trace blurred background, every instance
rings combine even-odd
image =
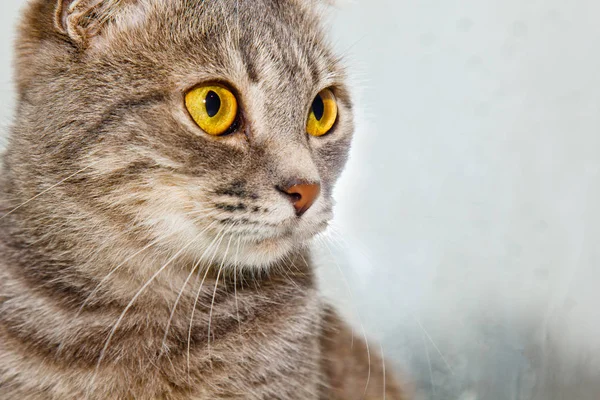
[[[358,128],[350,164],[337,189],[338,210],[334,227],[315,243],[323,289],[354,323],[356,336],[367,335],[413,386],[417,399],[464,400],[600,400],[600,244],[600,114],[600,3],[596,0],[423,0],[410,2],[393,0],[342,1],[333,11],[329,23],[335,45],[349,63],[357,94]],[[0,123],[9,125],[14,104],[10,65],[16,17],[25,0],[13,0],[0,4]]]

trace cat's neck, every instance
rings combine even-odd
[[[120,295],[114,295],[101,276],[93,278],[78,273],[78,269],[71,265],[60,265],[55,258],[44,259],[44,252],[9,235],[9,231],[4,225],[0,233],[0,253],[6,255],[1,262],[0,297],[20,306],[18,312],[4,317],[14,318],[10,324],[19,327],[14,333],[26,340],[37,337],[37,351],[44,351],[56,359],[86,368],[96,365],[101,356],[109,366],[118,359],[120,365],[134,365],[142,357],[157,363],[165,352],[170,362],[192,351],[192,356],[208,362],[206,350],[211,341],[215,346],[225,340],[242,340],[243,335],[264,334],[265,330],[279,330],[283,321],[304,321],[309,324],[317,313],[317,300],[312,269],[309,264],[308,254],[304,252],[295,253],[284,263],[279,263],[261,272],[227,266],[222,269],[215,265],[211,268],[193,271],[180,269],[169,274],[172,279],[169,296],[165,295],[168,288],[164,282],[142,282],[126,286],[137,279],[119,280],[124,286]],[[141,338],[145,339],[143,349],[136,346]]]
[[[125,383],[147,387],[140,379],[152,378],[156,384],[151,386],[156,393],[147,392],[142,395],[153,397],[174,381],[181,387],[203,380],[215,372],[215,365],[230,365],[229,374],[242,381],[255,372],[245,368],[244,360],[253,360],[253,368],[260,367],[263,360],[275,359],[260,368],[286,368],[301,361],[308,371],[313,359],[297,358],[302,354],[314,354],[315,338],[314,333],[318,330],[320,302],[314,284],[314,278],[305,253],[296,253],[286,262],[259,273],[240,272],[229,268],[179,272],[186,278],[171,286],[172,294],[168,299],[157,297],[151,285],[145,288],[139,285],[130,293],[127,304],[116,295],[111,302],[111,293],[106,288],[97,290],[102,295],[92,294],[101,281],[83,279],[67,266],[47,264],[31,249],[20,248],[0,234],[0,253],[11,255],[0,262],[0,298],[4,304],[1,324],[12,339],[28,344],[33,357],[44,359],[47,367],[58,368],[65,366],[83,371],[93,378],[98,392]]]
[[[2,266],[27,281],[28,286],[40,288],[48,294],[61,293],[61,304],[88,306],[128,302],[134,293],[140,292],[140,301],[146,298],[149,303],[169,303],[197,294],[193,286],[198,282],[204,282],[204,289],[214,283],[221,289],[244,287],[249,285],[257,290],[271,289],[275,282],[281,286],[313,286],[313,271],[308,247],[299,248],[281,260],[268,267],[261,267],[212,263],[196,263],[192,258],[178,257],[142,242],[135,248],[113,246],[102,243],[102,239],[78,243],[72,236],[49,232],[44,225],[44,220],[24,221],[21,214],[15,213],[0,220],[0,249],[3,255]]]

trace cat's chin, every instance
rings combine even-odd
[[[284,260],[288,259],[293,252],[306,247],[315,234],[312,232],[301,235],[289,234],[264,238],[243,242],[234,254],[230,251],[229,255],[225,254],[222,260],[226,264],[233,265],[237,265],[241,268],[257,268],[261,269],[268,268]]]
[[[329,216],[324,214],[325,218],[315,218],[311,220],[305,220],[301,222],[296,219],[284,220],[275,230],[272,225],[259,228],[251,227],[251,231],[242,225],[237,226],[238,231],[220,235],[224,228],[215,228],[215,232],[211,232],[206,235],[201,234],[207,228],[198,228],[191,230],[186,239],[181,239],[182,244],[186,242],[189,238],[194,239],[194,235],[202,235],[197,246],[190,246],[190,252],[185,252],[190,260],[201,260],[208,264],[245,268],[267,268],[289,258],[292,253],[307,247],[312,239],[328,227]]]
[[[256,242],[248,243],[244,247],[243,254],[240,254],[240,261],[242,265],[249,267],[266,268],[280,261],[290,254],[298,244],[294,242],[291,238],[287,237],[285,238],[272,238],[261,240]]]
[[[267,238],[245,243],[239,254],[239,262],[244,266],[250,267],[267,268],[289,257],[291,253],[307,246],[311,239],[323,230],[327,223],[314,225],[310,231],[300,233],[298,232]]]

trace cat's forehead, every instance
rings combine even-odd
[[[242,74],[253,83],[276,89],[283,84],[305,86],[309,83],[316,85],[325,85],[343,76],[343,71],[321,31],[318,8],[306,8],[295,0],[194,0],[172,0],[168,5],[155,8],[155,12],[149,19],[156,37],[149,39],[161,41],[173,54],[183,68],[203,70],[232,79],[240,79]],[[165,28],[168,32],[165,38]]]

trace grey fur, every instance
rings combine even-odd
[[[374,351],[369,363],[365,349],[316,292],[306,243],[326,226],[332,211],[331,191],[345,164],[353,130],[352,105],[343,68],[324,38],[319,24],[323,6],[313,1],[277,0],[203,1],[199,0],[31,0],[18,33],[16,72],[19,105],[4,161],[1,185],[0,259],[0,399],[361,399],[368,380],[367,398],[383,399],[383,368]],[[225,137],[210,137],[197,127],[184,109],[183,95],[202,82],[224,82],[237,94],[242,110],[237,131]],[[321,138],[307,136],[305,126],[311,101],[323,88],[332,88],[339,102],[340,116],[333,131]],[[320,181],[323,190],[316,204],[300,219],[276,187],[294,180]],[[401,395],[388,371],[387,399],[399,399]]]

